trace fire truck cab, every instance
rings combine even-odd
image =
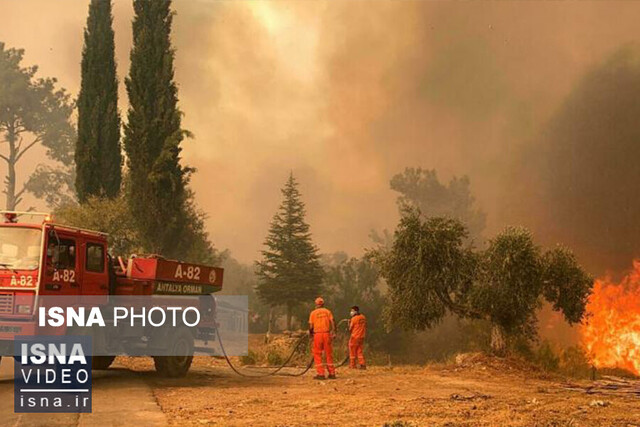
[[[35,322],[38,300],[48,296],[64,296],[67,301],[82,296],[91,296],[91,301],[96,304],[108,304],[110,296],[127,295],[197,295],[213,307],[208,312],[215,310],[215,301],[211,294],[221,289],[223,269],[168,260],[157,256],[131,257],[125,262],[119,257],[113,260],[108,253],[107,235],[101,232],[88,230],[54,223],[48,213],[2,211],[0,219],[0,347],[4,355],[12,354],[13,338],[18,335],[34,335],[43,333]],[[192,356],[154,356],[156,370],[167,376],[184,376],[191,365]],[[174,344],[193,348],[194,333],[181,329],[177,338],[164,336],[163,340],[173,344],[173,340],[183,341]],[[93,356],[93,369],[106,369],[116,356]],[[211,313],[210,328],[215,328],[215,313]],[[144,335],[139,331],[134,331],[133,335]],[[30,218],[25,223],[21,218]]]

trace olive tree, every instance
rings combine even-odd
[[[491,347],[493,351],[500,354],[505,352],[507,337],[521,335],[531,338],[536,336],[536,311],[544,301],[550,303],[555,311],[562,312],[568,323],[575,323],[580,321],[584,313],[586,301],[591,289],[593,281],[592,277],[581,268],[572,252],[568,248],[560,247],[544,252],[534,242],[532,234],[526,229],[521,227],[509,227],[490,241],[488,249],[482,253],[476,283],[471,292],[470,302],[474,309],[481,311],[492,323]]]
[[[543,288],[542,277],[543,266],[540,248],[535,245],[530,232],[523,228],[510,227],[491,240],[488,249],[481,254],[480,268],[477,273],[476,282],[471,293],[471,303],[489,319],[492,325],[491,346],[495,352],[502,353],[506,346],[505,335],[523,334],[531,338],[535,333],[535,311],[540,303],[540,296]]]
[[[593,278],[582,269],[578,263],[574,254],[567,247],[559,246],[544,253],[542,278],[544,298],[553,306],[554,310],[562,312],[566,321],[572,324],[580,322],[585,312],[585,307],[593,285]]]
[[[423,219],[417,210],[407,210],[401,218],[392,247],[388,250],[379,249],[374,255],[380,266],[381,274],[389,285],[389,302],[386,314],[388,325],[400,326],[406,329],[421,330],[433,327],[448,313],[467,318],[488,319],[492,325],[491,349],[499,355],[505,352],[508,337],[519,336],[533,338],[536,333],[536,311],[545,299],[554,309],[563,313],[569,323],[580,321],[593,280],[578,264],[575,257],[568,249],[561,247],[545,252],[534,243],[531,233],[522,227],[509,227],[490,241],[487,250],[475,251],[464,243],[467,236],[466,228],[457,220],[437,217]]]
[[[388,302],[385,312],[385,318],[388,326],[399,326],[405,329],[422,330],[435,326],[449,311],[464,317],[477,317],[481,315],[471,310],[467,301],[470,289],[473,285],[478,258],[464,243],[467,237],[467,231],[459,220],[435,217],[423,219],[418,209],[405,209],[394,235],[393,244],[389,250],[379,249],[372,253],[388,286]]]

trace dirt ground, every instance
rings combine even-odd
[[[312,379],[313,371],[301,377],[242,378],[234,374],[221,359],[197,358],[188,377],[176,380],[163,379],[151,374],[145,375],[162,410],[173,426],[369,426],[460,426],[640,426],[640,396],[632,394],[589,394],[565,389],[566,381],[517,364],[497,359],[463,360],[451,365],[372,367],[366,371],[339,369],[337,381],[318,381]],[[147,371],[152,369],[151,362],[138,359],[134,362],[124,360],[119,362],[134,370]],[[587,381],[570,380],[572,384],[588,385]],[[259,371],[245,368],[245,372],[253,373]]]

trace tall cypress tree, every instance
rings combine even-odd
[[[264,302],[272,307],[279,306],[285,306],[287,311],[287,328],[291,329],[291,319],[293,309],[302,303],[310,301],[319,294],[323,277],[316,246],[312,243],[309,225],[305,221],[305,206],[302,201],[297,182],[291,173],[282,191],[284,199],[278,211],[274,216],[265,243],[266,249],[262,251],[263,260],[257,263],[257,274],[260,280],[256,290],[259,296]]]
[[[76,172],[76,192],[80,201],[85,202],[89,196],[100,196],[115,197],[120,190],[122,161],[120,138],[120,118],[117,105],[118,99],[118,86],[114,48],[114,32],[112,28],[112,9],[111,0],[91,0],[87,22],[84,34],[84,46],[81,67],[81,85],[78,101],[78,137],[75,154]]]
[[[134,0],[133,47],[130,55],[131,63],[129,75],[125,82],[129,100],[128,121],[125,126],[124,143],[129,171],[128,196],[130,207],[147,251],[168,256],[181,256],[187,244],[185,240],[189,232],[189,192],[187,186],[192,169],[180,166],[180,143],[188,133],[181,128],[181,113],[178,107],[177,87],[174,81],[174,51],[171,46],[170,34],[173,16],[170,0]]]

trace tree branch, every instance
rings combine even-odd
[[[10,161],[9,158],[1,154],[0,153],[0,158],[4,159],[9,165]]]
[[[20,200],[21,196],[23,195],[26,190],[26,186],[23,186],[23,187],[19,192],[14,195],[16,196],[14,196],[16,200]]]
[[[16,151],[19,152],[20,152],[20,149],[24,140],[25,139],[21,136],[19,136],[19,139],[16,145]]]
[[[457,303],[452,300],[450,295],[440,290],[436,290],[436,294],[444,305],[452,312],[459,315],[472,318],[483,318],[482,313],[471,308]]]
[[[20,134],[27,131],[26,127],[22,125],[17,117],[15,119],[16,123],[14,123],[14,126],[13,126],[15,134]]]
[[[37,143],[40,142],[41,138],[42,137],[38,137],[36,138],[20,152],[17,154],[15,162],[18,162],[20,159],[24,154],[26,152],[31,148]]]

